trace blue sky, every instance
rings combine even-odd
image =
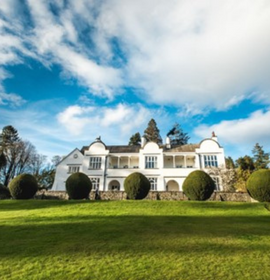
[[[215,132],[227,155],[236,158],[250,153],[256,142],[260,143],[266,151],[270,152],[270,78],[270,1],[254,0],[225,1],[205,0],[197,1],[135,0],[1,0],[0,11],[0,126],[13,125],[19,132],[22,138],[31,141],[39,152],[48,156],[68,154],[73,148],[90,144],[99,135],[107,145],[128,143],[130,136],[138,131],[142,134],[151,118],[155,119],[164,138],[175,122],[180,123],[185,132],[189,134],[191,143],[197,143]]]

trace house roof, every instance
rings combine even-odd
[[[139,153],[141,146],[139,145],[131,145],[133,146],[125,145],[113,145],[111,146],[106,146],[106,150],[109,150],[110,153]],[[200,147],[200,144],[188,144],[186,145],[174,146],[168,149],[165,145],[160,147],[164,149],[164,151],[169,153],[172,152],[195,152],[195,148],[196,149]],[[89,146],[83,146],[81,150],[82,154],[85,150],[89,149]]]
[[[123,145],[121,146],[107,146],[107,148],[110,152],[111,153],[139,153],[141,146],[139,145],[130,145],[132,146],[127,145]]]
[[[173,146],[172,148],[164,150],[167,152],[195,152],[196,149],[200,147],[200,144],[185,144],[187,145]]]
[[[106,146],[106,150],[109,150],[110,153],[139,153],[139,151],[141,147],[140,145],[131,145],[133,146],[125,145],[116,145],[112,146]],[[83,146],[81,150],[82,154],[86,149],[87,151],[89,148],[89,146]]]

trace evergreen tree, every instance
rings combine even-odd
[[[170,139],[171,145],[184,145],[188,143],[188,141],[190,138],[187,133],[184,133],[179,123],[175,123],[172,129],[168,132],[167,137],[171,138]]]
[[[0,170],[6,166],[7,162],[6,158],[3,152],[1,150],[0,155]]]
[[[225,158],[225,162],[227,170],[228,169],[234,169],[235,168],[235,164],[233,159],[229,156],[228,158]]]
[[[148,126],[145,130],[144,132],[144,136],[148,142],[150,141],[154,142],[158,144],[162,144],[162,139],[160,135],[160,132],[154,119],[151,119],[148,124]]]
[[[270,163],[269,157],[269,153],[265,153],[263,149],[263,146],[261,146],[257,143],[256,143],[252,151],[253,155],[254,155],[253,158],[255,169],[264,169],[268,168],[268,164]]]
[[[237,167],[241,169],[242,170],[246,170],[253,171],[255,168],[254,162],[252,158],[249,156],[245,155],[244,157],[241,157],[236,160]]]
[[[136,133],[130,137],[129,144],[127,145],[131,146],[136,145],[140,145],[141,143],[141,136],[139,132]]]

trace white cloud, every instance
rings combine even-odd
[[[140,97],[147,102],[163,105],[168,104],[187,108],[185,113],[194,114],[207,110],[225,110],[239,103],[245,99],[249,99],[270,104],[269,90],[270,86],[268,75],[270,68],[270,3],[264,0],[221,1],[209,0],[195,1],[138,0],[107,0],[99,2],[93,0],[65,1],[29,0],[24,4],[18,5],[18,1],[2,0],[0,9],[3,16],[0,21],[0,62],[3,66],[23,62],[25,56],[34,57],[46,65],[59,64],[67,77],[75,79],[92,94],[112,99],[121,92],[122,86],[130,86],[140,89]],[[29,20],[33,25],[23,24],[26,17],[22,12],[22,5],[30,12]],[[56,16],[51,9],[52,5],[56,6],[58,11]],[[249,93],[255,89],[256,95]],[[114,45],[113,41],[119,44]]]
[[[270,39],[268,35],[270,31],[270,4],[263,1],[244,0],[239,2],[231,1],[219,1],[209,0],[196,2],[188,1],[129,1],[115,0],[105,2],[101,9],[97,24],[101,34],[106,34],[107,37],[116,37],[120,40],[128,58],[126,70],[132,84],[143,89],[148,100],[160,104],[187,104],[195,108],[208,107],[220,110],[226,109],[240,102],[251,88],[258,86],[269,87],[268,77],[270,61],[269,55]]]
[[[20,96],[16,94],[12,93],[6,93],[0,92],[0,105],[6,105],[15,106],[19,106],[25,103],[26,101]]]
[[[208,125],[201,125],[195,129],[194,133],[202,138],[209,137],[211,131],[215,131],[216,134],[222,143],[227,144],[232,144],[239,147],[243,146],[244,147],[253,145],[258,142],[270,148],[269,140],[270,138],[270,110],[263,112],[261,109],[252,113],[248,118],[238,119],[227,121],[222,121],[219,123],[210,126]]]
[[[112,132],[113,134],[117,134],[122,137],[126,136],[145,123],[145,118],[149,117],[150,113],[148,110],[140,105],[136,105],[132,106],[125,104],[119,104],[113,108],[101,107],[96,107],[92,106],[84,107],[76,105],[67,107],[63,112],[58,114],[57,119],[60,124],[65,127],[68,132],[72,135],[83,135],[88,128],[90,129],[91,133],[98,135],[106,134],[108,136]]]

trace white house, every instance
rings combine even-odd
[[[54,191],[65,191],[65,182],[70,175],[75,172],[83,172],[88,176],[92,182],[93,189],[97,188],[102,191],[115,190],[124,190],[124,182],[126,177],[133,172],[139,172],[145,175],[151,181],[151,190],[164,191],[182,191],[182,185],[186,177],[194,170],[202,170],[206,171],[210,167],[214,167],[225,168],[225,162],[224,149],[220,146],[214,133],[211,138],[203,139],[199,144],[190,144],[178,146],[171,146],[169,138],[167,137],[165,146],[160,146],[153,142],[147,142],[142,137],[141,146],[107,146],[98,138],[92,144],[84,147],[80,150],[76,148],[57,165],[55,179],[52,189]],[[216,181],[216,190],[222,190],[222,183],[220,177],[211,177]]]

